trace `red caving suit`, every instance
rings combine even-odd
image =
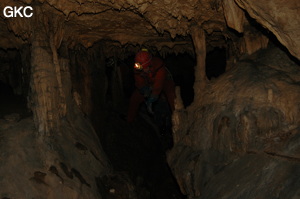
[[[133,93],[130,100],[129,108],[127,116],[127,122],[133,122],[138,112],[139,107],[141,103],[145,100],[145,97],[140,93],[140,89],[146,86],[151,86],[152,90],[151,96],[158,96],[162,93],[164,94],[172,111],[176,108],[174,107],[175,91],[175,85],[172,79],[168,73],[169,73],[165,67],[163,61],[157,57],[153,57],[150,64],[149,68],[149,72],[139,71],[135,70],[134,76],[135,80],[135,84],[136,88]]]

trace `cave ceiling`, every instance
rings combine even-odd
[[[42,23],[45,27],[50,23],[55,24],[54,32],[59,35],[58,39],[67,43],[69,47],[73,47],[77,44],[81,44],[86,47],[91,47],[94,43],[102,40],[111,41],[114,46],[138,45],[155,46],[159,50],[165,48],[186,51],[192,51],[192,43],[190,35],[190,31],[193,26],[204,29],[207,36],[207,44],[213,46],[226,46],[226,39],[232,39],[233,32],[238,33],[243,33],[248,23],[245,17],[245,11],[265,28],[273,32],[280,42],[288,48],[293,55],[299,58],[300,54],[298,48],[300,41],[299,28],[300,20],[292,20],[293,17],[299,18],[298,14],[299,10],[300,4],[297,0],[289,1],[278,0],[266,3],[262,3],[262,1],[238,0],[162,0],[158,1],[152,0],[69,0],[21,0],[17,1],[9,0],[2,0],[0,3],[0,8],[3,12],[4,6],[24,6],[29,5],[33,7],[35,15],[31,18],[5,18],[1,11],[0,29],[0,34],[1,38],[0,45],[3,48],[19,48],[22,44],[30,42],[30,38],[33,32],[40,27],[35,26]],[[284,4],[288,8],[281,8]],[[46,28],[46,32],[52,30]],[[291,8],[291,15],[288,14]],[[282,9],[285,14],[281,13]]]

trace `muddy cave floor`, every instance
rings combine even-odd
[[[166,137],[159,134],[153,128],[153,120],[151,123],[151,118],[142,107],[139,115],[134,123],[129,124],[120,116],[120,112],[111,110],[110,105],[105,110],[106,115],[98,128],[97,132],[100,138],[102,146],[111,164],[116,172],[129,177],[134,186],[138,198],[151,199],[185,198],[180,192],[179,188],[166,162],[166,150],[170,145],[170,141]],[[28,117],[32,117],[32,113],[28,110],[27,105],[26,98],[22,96],[14,95],[10,90],[1,88],[2,96],[0,102],[0,120],[5,121],[12,121],[17,122]]]

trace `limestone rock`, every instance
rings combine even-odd
[[[261,1],[239,0],[235,0],[236,3],[248,12],[251,17],[257,20],[260,24],[274,33],[279,41],[289,50],[291,54],[300,59],[300,52],[299,48],[300,44],[300,32],[299,34],[300,20],[299,11],[300,3],[298,0],[284,1],[280,0],[268,1],[269,2]]]
[[[180,43],[179,51],[183,49],[188,52],[191,47],[189,37],[183,38],[191,33],[191,27],[195,26],[203,28],[213,38],[208,38],[210,45],[226,47],[226,43],[218,38],[213,36],[212,32],[222,32],[223,37],[234,40],[236,39],[227,33],[229,27],[234,29],[240,33],[244,33],[244,25],[247,24],[246,12],[259,23],[275,34],[280,42],[288,48],[292,55],[300,58],[298,46],[300,37],[298,32],[299,22],[299,17],[298,12],[299,2],[295,0],[287,2],[279,0],[268,2],[254,2],[246,0],[230,0],[226,1],[216,0],[205,0],[199,1],[195,0],[183,1],[148,1],[135,1],[131,0],[123,1],[115,1],[107,0],[99,2],[87,0],[78,1],[64,0],[46,0],[41,2],[40,6],[34,6],[34,16],[40,19],[26,18],[5,18],[3,15],[0,21],[1,32],[0,33],[2,39],[0,44],[5,48],[19,48],[25,43],[30,43],[35,27],[31,25],[37,23],[47,23],[46,18],[59,18],[64,28],[57,42],[63,41],[68,43],[69,47],[74,47],[79,43],[86,47],[90,47],[96,42],[103,40],[118,41],[118,45],[134,44],[156,46],[161,50],[163,41],[169,44],[167,46],[175,46]],[[14,6],[24,6],[33,1],[21,1],[12,3],[10,0],[5,0],[0,2],[0,10],[3,10],[5,6],[9,5]],[[182,39],[187,44],[182,46]],[[117,45],[113,41],[111,45]]]
[[[282,51],[273,47],[263,51],[262,50],[237,62],[235,67],[217,79],[211,82],[203,93],[202,99],[196,103],[195,108],[189,112],[188,118],[183,122],[188,122],[186,130],[180,134],[186,135],[175,146],[169,155],[168,160],[171,167],[183,192],[191,197],[218,198],[254,198],[260,196],[271,198],[282,196],[286,193],[287,189],[279,187],[281,182],[284,186],[290,186],[291,182],[295,183],[290,190],[290,196],[297,196],[298,192],[299,181],[291,175],[299,175],[299,142],[294,141],[299,135],[299,100],[300,87],[298,83],[300,79],[300,67],[294,62]],[[289,164],[284,163],[291,160]]]
[[[64,137],[58,134],[50,138],[45,143],[36,138],[37,133],[31,118],[26,118],[6,129],[0,129],[0,134],[1,152],[0,157],[1,161],[0,166],[0,187],[1,185],[0,194],[1,198],[48,198],[46,199],[69,198],[96,199],[101,198],[96,182],[96,177],[100,177],[108,173],[110,168],[104,156],[100,155],[99,147],[93,143],[94,139],[89,138],[86,133],[65,124]]]
[[[243,10],[240,8],[238,6],[235,2],[234,0],[225,0],[227,1],[222,1],[223,5],[224,13],[225,19],[226,17],[226,22],[229,27],[234,29],[240,33],[242,33],[244,30],[245,15]]]

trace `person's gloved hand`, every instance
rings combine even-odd
[[[143,87],[138,91],[145,97],[149,97],[151,93],[151,87],[147,86],[145,86]]]
[[[156,96],[150,95],[152,96],[148,97],[145,103],[146,103],[147,109],[150,114],[154,114],[152,107],[153,102],[155,102],[158,98],[158,96]]]

